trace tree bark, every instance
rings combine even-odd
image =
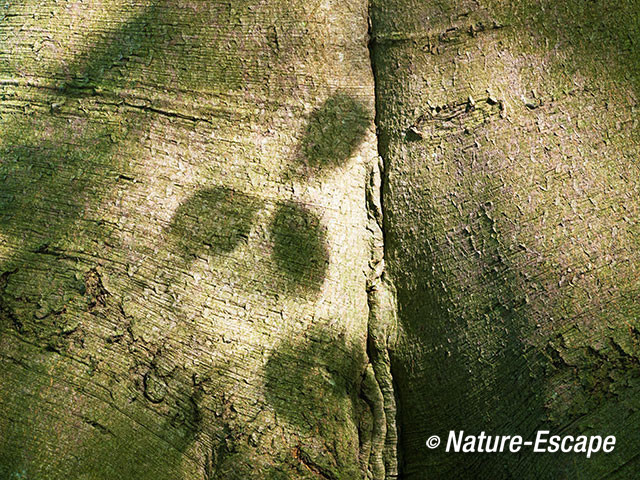
[[[27,2],[0,6],[0,477],[36,479],[222,479],[635,478],[638,461],[640,326],[638,322],[638,102],[638,2],[467,1],[361,0],[318,2],[195,1]],[[543,428],[557,434],[617,435],[615,452],[593,456],[537,454],[463,455],[425,448],[426,438],[453,430],[530,437]]]
[[[634,478],[638,469],[639,327],[637,294],[639,273],[638,184],[638,53],[633,44],[639,33],[637,2],[539,2],[374,0],[372,11],[373,43],[380,153],[387,164],[384,193],[387,263],[397,288],[399,340],[390,360],[400,402],[402,472],[405,479],[442,478]],[[539,429],[558,434],[617,435],[616,451],[588,458],[583,454],[536,454],[466,455],[426,449],[425,440],[433,434],[445,440],[450,429],[472,434],[521,435],[530,440]]]
[[[373,116],[373,81],[367,46],[367,5],[362,1],[336,2],[142,2],[13,2],[3,7],[1,28],[0,299],[1,310],[0,475],[4,478],[170,479],[181,478],[360,478],[367,472],[379,413],[377,383],[361,387],[370,369],[366,351],[369,311],[366,287],[371,254],[366,195],[369,172],[377,163]]]

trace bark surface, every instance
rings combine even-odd
[[[0,6],[0,372],[0,478],[66,479],[363,478],[380,443],[371,441],[381,411],[374,400],[377,384],[362,388],[367,375],[368,297],[370,246],[366,193],[371,164],[377,162],[373,116],[373,81],[367,46],[368,14],[366,2],[138,1],[100,2],[14,1]]]
[[[638,120],[639,56],[635,43],[640,33],[638,2],[632,1],[454,1],[374,0],[372,10],[372,44],[376,81],[379,148],[385,164],[384,204],[387,263],[397,288],[399,342],[390,358],[399,402],[401,470],[405,479],[442,478],[634,478],[638,471],[640,370],[638,193]],[[560,434],[617,435],[616,452],[594,456],[559,454],[455,455],[424,448],[427,437],[436,434],[445,440],[449,430],[532,437],[542,429]]]
[[[638,468],[640,392],[638,174],[639,12],[636,0],[550,2],[374,0],[322,1],[87,1],[28,0],[0,5],[0,478],[33,479],[222,479],[633,478]],[[615,454],[592,457],[564,455],[458,455],[425,449],[425,439],[455,430],[530,437],[537,430],[617,436]]]

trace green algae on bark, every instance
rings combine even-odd
[[[633,117],[637,107],[637,56],[629,50],[628,35],[638,34],[637,13],[631,2],[484,2],[420,2],[402,0],[373,2],[373,62],[375,66],[380,153],[386,164],[385,206],[387,263],[395,279],[398,295],[400,341],[391,358],[400,404],[402,471],[405,478],[422,478],[426,470],[435,478],[467,474],[472,463],[474,476],[555,478],[566,476],[631,478],[638,441],[630,425],[637,424],[638,372],[635,361],[640,353],[637,340],[638,304],[632,292],[637,291],[638,252],[637,190],[638,129]],[[541,429],[619,436],[615,454],[585,459],[569,455],[464,457],[424,450],[424,439],[451,430],[506,432],[528,436]]]
[[[375,155],[371,119],[363,113],[372,103],[372,79],[366,49],[366,3],[353,1],[315,6],[304,3],[207,2],[77,3],[46,2],[11,4],[0,13],[0,150],[0,204],[0,324],[2,475],[24,474],[29,478],[317,478],[318,472],[352,478],[360,473],[357,410],[347,411],[339,418],[322,419],[324,437],[284,418],[265,391],[266,363],[289,338],[313,325],[308,341],[326,341],[338,335],[348,347],[338,363],[357,373],[354,389],[365,362],[367,311],[364,271],[368,258],[364,190],[366,161]],[[339,154],[338,164],[316,176],[290,176],[314,113],[340,94],[357,106],[345,109],[345,125],[359,125]],[[302,206],[295,211],[313,230],[297,232],[303,243],[312,240],[311,258],[300,258],[274,222],[285,205]],[[310,259],[322,275],[311,274],[312,296],[294,284]],[[310,392],[321,392],[326,384],[309,382]]]

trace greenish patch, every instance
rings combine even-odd
[[[348,429],[354,417],[357,399],[358,383],[361,373],[357,369],[362,364],[354,353],[349,351],[347,346],[319,330],[314,330],[307,337],[297,340],[291,340],[279,345],[269,358],[265,370],[265,396],[276,412],[296,427],[304,439],[311,435],[321,441],[335,439],[333,443],[325,443],[326,455],[317,455],[318,448],[301,446],[295,450],[294,455],[304,469],[324,473],[325,478],[346,479],[359,478],[360,472],[348,457],[343,456],[355,447],[349,444]]]
[[[89,472],[88,479],[118,478],[155,479],[170,479],[181,478],[183,471],[183,455],[194,440],[200,428],[201,417],[196,402],[188,395],[180,394],[167,398],[162,410],[154,415],[150,412],[141,414],[137,423],[123,415],[119,421],[105,418],[96,425],[105,424],[105,429],[96,428],[96,433],[80,448],[84,459],[82,472]]]
[[[0,464],[0,475],[2,475],[2,478],[5,478],[9,480],[30,480],[31,477],[28,476],[26,470],[22,469],[16,471],[11,467]]]
[[[603,71],[615,82],[628,82],[638,91],[640,87],[640,78],[637,67],[640,62],[640,51],[637,47],[637,39],[640,32],[640,12],[636,0],[619,0],[609,1],[603,0],[587,1],[575,0],[558,2],[553,0],[515,2],[506,9],[502,1],[493,2],[493,13],[499,22],[516,27],[512,32],[521,37],[523,30],[538,41],[529,45],[525,42],[518,42],[519,46],[532,54],[539,55],[551,48],[556,52],[567,53],[567,60],[551,63],[551,73],[558,83],[568,89],[576,88],[575,73],[586,75],[588,81],[603,87]]]
[[[238,51],[238,41],[232,30],[233,25],[220,20],[230,15],[226,4],[209,5],[202,11],[179,7],[165,0],[151,5],[121,24],[115,29],[108,29],[86,54],[78,56],[64,71],[66,82],[61,85],[62,91],[73,96],[105,90],[117,91],[126,88],[140,88],[142,83],[177,87],[185,90],[234,89],[242,87],[246,69]],[[215,24],[222,28],[210,28]]]
[[[321,340],[313,338],[298,343],[290,342],[278,347],[269,358],[266,367],[266,392],[267,398],[279,414],[283,416],[292,423],[310,430],[322,423],[329,410],[339,414],[338,406],[349,399],[349,391],[354,389],[354,377],[348,376],[351,372],[350,363],[345,352],[330,340]]]
[[[14,228],[30,225],[31,235],[50,239],[66,231],[72,221],[81,215],[84,205],[91,200],[94,187],[92,174],[101,173],[110,168],[112,143],[107,129],[92,125],[79,124],[75,128],[65,119],[46,115],[36,120],[17,123],[6,128],[0,146],[0,178],[4,187],[0,190],[0,233],[11,233]]]
[[[319,218],[305,206],[298,203],[290,202],[281,204],[275,214],[271,227],[271,232],[273,240],[273,256],[277,266],[286,276],[290,288],[302,288],[306,290],[318,290],[324,281],[329,260],[325,229],[321,223]]]
[[[17,472],[29,479],[57,479],[68,478],[94,480],[117,478],[173,480],[181,477],[189,460],[184,454],[201,428],[201,414],[197,403],[199,394],[187,383],[175,382],[161,405],[153,405],[139,396],[124,404],[114,404],[115,400],[100,387],[98,396],[70,395],[67,390],[70,377],[85,385],[86,371],[74,369],[73,361],[50,352],[42,352],[38,345],[26,345],[16,338],[6,337],[2,347],[12,349],[17,361],[3,363],[3,383],[0,387],[0,404],[2,411],[11,412],[11,417],[0,422],[0,477],[6,478]],[[52,434],[56,437],[53,443],[50,438]],[[10,342],[19,342],[8,348]]]
[[[278,467],[270,467],[266,474],[266,480],[288,480],[291,478],[290,474]]]

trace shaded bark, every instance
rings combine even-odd
[[[400,444],[403,478],[633,478],[637,470],[639,378],[638,271],[638,127],[637,123],[638,55],[633,44],[639,33],[637,2],[425,2],[374,0],[372,25],[380,152],[387,167],[384,193],[387,261],[397,287],[400,340],[391,358],[400,404]],[[584,455],[550,454],[455,455],[425,448],[424,441],[434,433],[445,439],[449,430],[530,437],[541,428],[560,434],[617,435],[616,453],[586,459]]]
[[[638,270],[638,50],[634,48],[640,22],[636,2],[505,2],[384,0],[337,2],[71,2],[9,3],[0,14],[0,476],[12,478],[294,479],[491,478],[633,478],[637,468],[639,379]],[[424,448],[427,437],[453,430],[529,436],[543,428],[559,433],[616,434],[616,453],[594,457],[541,455],[462,456]]]
[[[370,434],[372,413],[361,386],[367,367],[368,300],[366,282],[370,255],[366,197],[369,163],[377,161],[373,123],[373,84],[367,49],[367,5],[363,2],[107,2],[45,2],[8,3],[0,14],[0,121],[0,319],[0,477],[39,478],[226,478],[356,478],[365,476],[368,466],[361,454],[361,439]]]

